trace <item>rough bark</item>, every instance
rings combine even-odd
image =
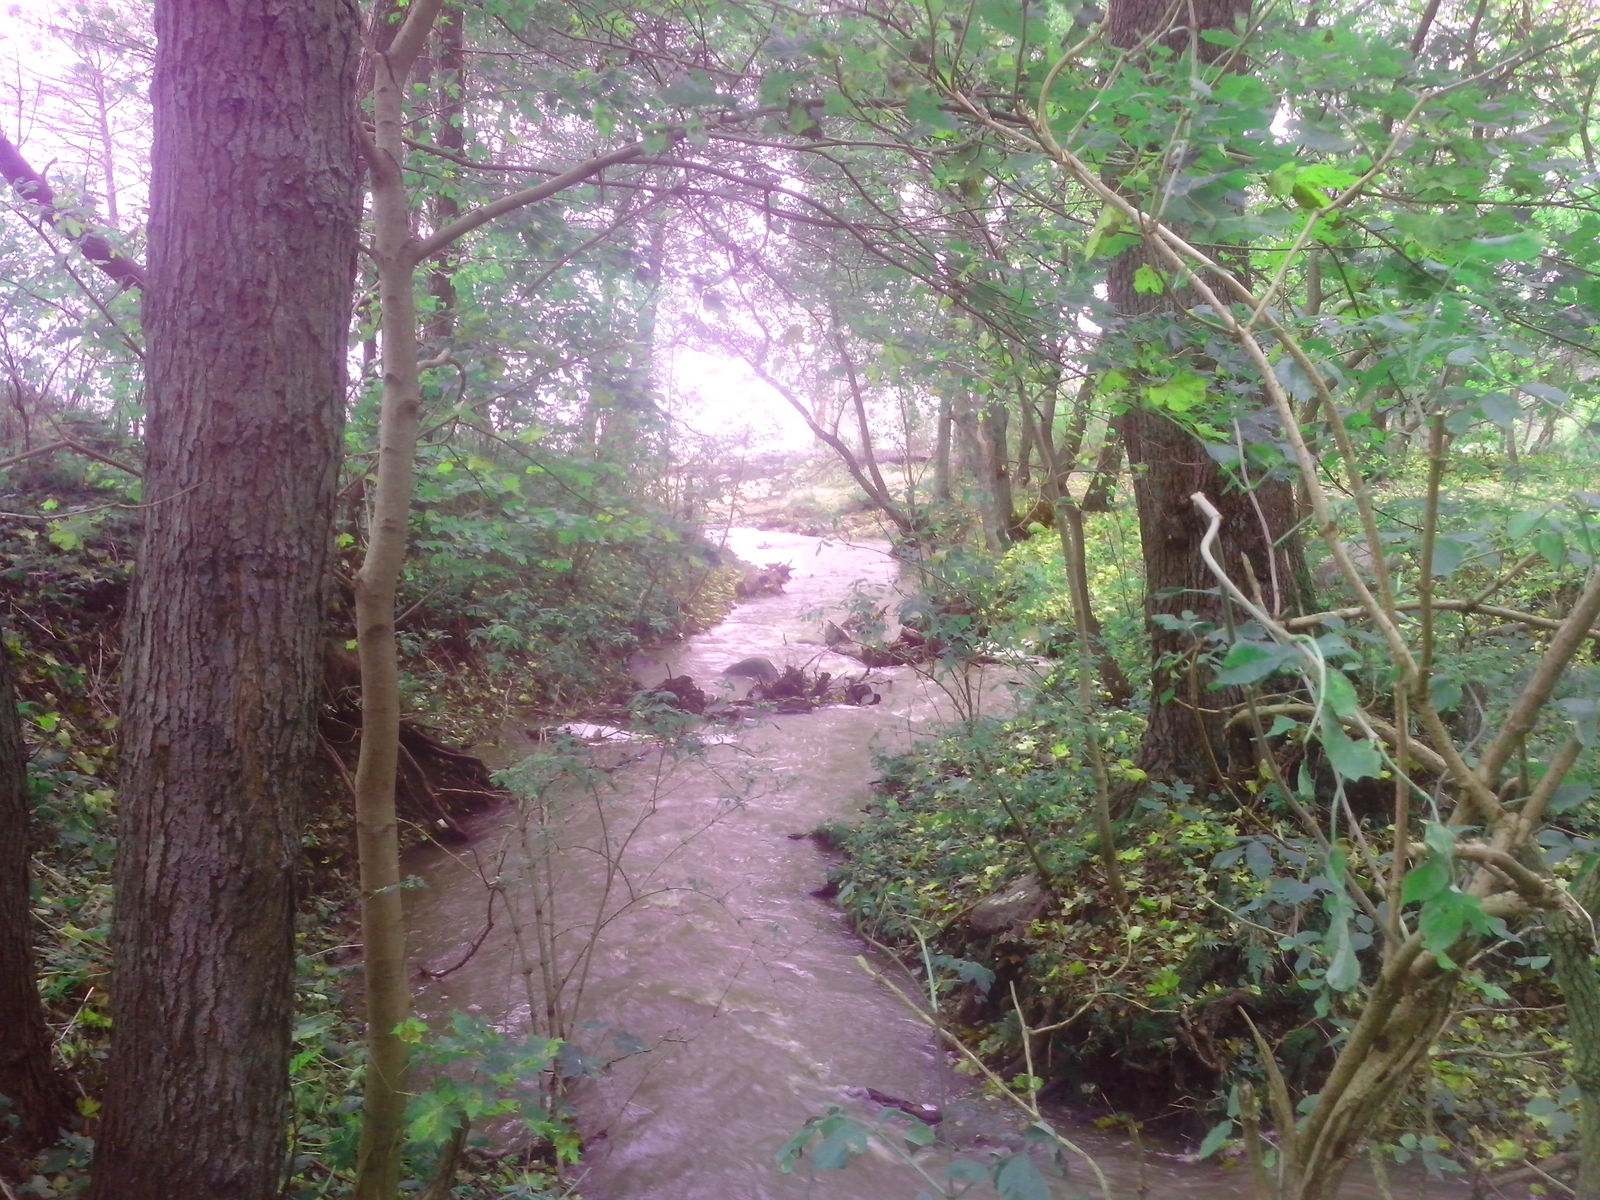
[[[1578,1200],[1600,1200],[1600,975],[1595,966],[1596,943],[1592,918],[1600,908],[1600,868],[1593,866],[1572,887],[1573,898],[1589,917],[1585,918],[1563,908],[1552,912],[1548,920],[1548,935],[1556,980],[1567,1005],[1567,1025],[1571,1042],[1572,1078],[1579,1092],[1580,1116],[1578,1149],[1579,1169],[1575,1190]]]
[[[1188,499],[1197,490],[1210,497],[1223,516],[1220,546],[1228,573],[1248,591],[1246,564],[1267,595],[1268,605],[1280,611],[1289,606],[1275,602],[1273,580],[1292,580],[1291,555],[1273,545],[1294,526],[1293,491],[1287,483],[1269,480],[1249,490],[1234,485],[1191,433],[1160,411],[1135,405],[1114,423],[1132,469],[1146,583],[1146,609],[1152,654],[1151,710],[1139,756],[1139,765],[1156,778],[1204,780],[1223,778],[1235,753],[1247,763],[1243,748],[1227,746],[1221,714],[1231,701],[1227,695],[1207,691],[1205,675],[1194,668],[1194,658],[1205,646],[1187,631],[1167,629],[1156,618],[1189,612],[1219,628],[1224,620],[1215,581],[1198,554],[1204,526]],[[1231,29],[1249,10],[1248,0],[1200,0],[1176,8],[1165,0],[1113,0],[1108,13],[1110,42],[1129,49],[1155,38],[1179,54],[1189,52],[1192,33],[1209,28]],[[1127,337],[1138,337],[1141,319],[1164,312],[1181,313],[1186,297],[1137,293],[1134,274],[1146,257],[1137,246],[1111,260],[1107,294]],[[1199,41],[1202,60],[1217,49]]]
[[[0,643],[0,1095],[8,1101],[7,1116],[16,1122],[10,1129],[0,1123],[0,1133],[17,1152],[28,1153],[54,1139],[73,1113],[66,1091],[51,1062],[51,1041],[36,983],[32,950],[34,929],[29,897],[31,852],[25,751],[11,678],[9,654]]]
[[[277,1197],[284,1163],[292,979],[293,883],[298,845],[297,807],[316,751],[314,724],[345,382],[345,354],[359,211],[353,94],[358,16],[352,0],[266,0],[252,5],[158,0],[150,257],[144,326],[148,339],[146,521],[127,626],[113,976],[116,1027],[91,1195],[96,1200]]]

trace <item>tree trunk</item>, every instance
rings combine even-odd
[[[972,398],[959,381],[952,381],[951,408],[953,424],[961,436],[962,456],[974,487],[974,502],[977,509],[986,549],[992,554],[999,554],[1007,543],[1006,528],[1010,515],[999,511],[994,485],[994,458],[987,431],[984,427]]]
[[[393,1200],[398,1191],[409,1051],[398,1027],[410,1016],[410,994],[405,972],[406,939],[395,798],[401,718],[395,612],[398,581],[406,552],[421,397],[415,276],[419,264],[404,180],[404,107],[412,68],[440,10],[439,0],[417,0],[387,50],[376,56],[373,74],[373,133],[365,151],[372,182],[373,252],[379,275],[383,386],[379,423],[379,452],[368,545],[354,587],[362,704],[362,734],[354,788],[360,881],[368,1057],[355,1188],[356,1200]]]
[[[1572,1048],[1572,1075],[1579,1094],[1580,1118],[1578,1147],[1579,1172],[1576,1184],[1576,1200],[1600,1200],[1600,976],[1595,967],[1596,944],[1592,923],[1563,908],[1552,911],[1548,919],[1548,934],[1555,976],[1567,1006],[1567,1026]],[[1572,887],[1573,900],[1589,915],[1600,909],[1600,869],[1592,865]]]
[[[51,1041],[38,991],[32,952],[34,925],[29,896],[31,847],[25,748],[12,684],[9,653],[0,641],[0,1094],[10,1102],[6,1115],[16,1122],[10,1129],[0,1125],[0,1135],[24,1155],[53,1140],[72,1115],[69,1097],[51,1061]]]
[[[1018,540],[1026,536],[1024,532],[1014,537],[1016,505],[1009,456],[1009,412],[999,401],[991,400],[982,411],[980,419],[983,441],[985,475],[994,513],[1002,530],[1002,543]]]
[[[292,993],[294,879],[299,847],[298,805],[315,755],[315,713],[345,386],[345,361],[359,206],[355,134],[356,8],[349,0],[270,0],[256,6],[158,0],[150,257],[144,326],[148,339],[144,531],[126,629],[119,830],[113,927],[115,1032],[90,1196],[97,1200],[276,1198],[284,1170]]]
[[[1293,492],[1287,483],[1269,480],[1248,491],[1231,483],[1199,441],[1167,415],[1148,407],[1133,406],[1114,423],[1132,469],[1146,583],[1146,610],[1152,657],[1151,708],[1138,764],[1156,778],[1206,780],[1226,776],[1231,758],[1250,761],[1244,746],[1227,746],[1221,714],[1234,698],[1207,690],[1207,679],[1194,662],[1206,643],[1193,631],[1168,629],[1159,618],[1191,612],[1201,621],[1220,628],[1224,616],[1215,581],[1198,553],[1205,524],[1192,509],[1189,497],[1197,490],[1209,497],[1223,515],[1219,549],[1224,568],[1248,592],[1247,563],[1272,609],[1283,612],[1288,581],[1294,579],[1290,555],[1274,545],[1295,526]],[[1128,49],[1155,35],[1176,53],[1187,53],[1192,29],[1230,28],[1249,11],[1249,0],[1198,0],[1176,9],[1165,0],[1113,0],[1108,13],[1110,41]],[[1108,299],[1124,327],[1123,336],[1138,339],[1141,316],[1187,307],[1184,295],[1139,294],[1134,288],[1135,272],[1147,259],[1137,246],[1112,259],[1108,281]],[[1182,29],[1163,35],[1166,23],[1177,18]],[[1218,49],[1200,41],[1202,57]],[[1197,362],[1195,374],[1207,373]]]
[[[437,25],[438,57],[432,80],[436,101],[435,144],[446,152],[464,158],[465,79],[464,75],[463,14],[458,4],[451,4],[443,9]],[[428,290],[433,306],[423,334],[437,352],[444,350],[454,334],[458,305],[455,278],[459,256],[453,248],[442,252],[428,274]],[[430,215],[434,230],[445,227],[461,215],[462,207],[457,192],[462,167],[444,162],[440,168],[446,175],[429,199]]]
[[[936,502],[949,503],[952,499],[951,476],[953,409],[948,396],[940,395],[936,417],[936,434],[933,471],[933,497]]]
[[[1108,427],[1097,455],[1095,464],[1081,505],[1085,512],[1098,513],[1110,511],[1121,473],[1123,454],[1122,440],[1115,427]]]

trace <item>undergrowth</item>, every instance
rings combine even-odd
[[[441,454],[416,519],[417,554],[409,572],[402,629],[408,712],[454,740],[476,737],[514,706],[569,712],[623,702],[627,659],[640,646],[707,628],[727,609],[738,573],[683,522],[625,500],[620,478],[592,465],[546,462],[538,473],[491,472],[488,460]],[[19,1197],[66,1197],[84,1190],[111,1026],[109,932],[114,835],[120,626],[138,530],[138,481],[106,464],[58,451],[22,460],[0,472],[0,612],[17,684],[32,796],[37,967],[58,1054],[77,1091],[81,1126],[39,1157],[10,1190]],[[568,1194],[557,1175],[580,1149],[571,1123],[548,1095],[558,1046],[540,1039],[528,1042],[457,1015],[435,1031],[415,1026],[420,1087],[408,1116],[408,1187],[459,1200]],[[284,1195],[294,1200],[346,1195],[353,1179],[364,1050],[351,1002],[360,967],[346,910],[354,889],[353,835],[344,784],[331,768],[304,815],[304,902],[300,917],[293,1087],[293,1140]],[[349,695],[340,652],[348,631],[344,575],[329,615],[329,706]],[[349,527],[338,538],[343,562],[353,562],[357,531]],[[137,448],[119,444],[100,449],[134,462]]]
[[[883,762],[874,802],[859,828],[829,831],[846,856],[835,877],[839,900],[862,931],[932,975],[948,1017],[1003,1075],[1019,1075],[1030,1061],[1057,1101],[1157,1122],[1201,1141],[1207,1155],[1239,1144],[1242,1087],[1264,1096],[1270,1086],[1251,1025],[1262,1033],[1295,1098],[1314,1091],[1353,1015],[1328,978],[1325,904],[1338,889],[1323,852],[1292,815],[1290,801],[1327,806],[1327,840],[1384,836],[1393,784],[1348,789],[1336,816],[1325,763],[1284,733],[1271,742],[1292,798],[1270,776],[1235,777],[1216,791],[1146,780],[1133,764],[1146,700],[1094,713],[1123,805],[1116,846],[1126,892],[1113,893],[1098,856],[1091,819],[1092,784],[1080,753],[1084,717],[1071,700],[1070,668],[1057,663],[1008,717],[966,720]],[[1465,1000],[1378,1137],[1391,1160],[1480,1175],[1535,1163],[1572,1147],[1577,1115],[1562,1008],[1537,929],[1522,941],[1494,940],[1465,967]],[[1584,487],[1569,462],[1507,480],[1501,471],[1468,471],[1448,500],[1435,553],[1436,595],[1477,597],[1540,617],[1561,617],[1582,575],[1566,551],[1574,533],[1562,489]],[[1465,745],[1509,704],[1546,634],[1501,618],[1439,613],[1436,698]],[[994,641],[1072,661],[1070,623],[1054,539],[1034,536],[986,576],[966,573],[970,608]],[[1136,679],[1142,650],[1127,542],[1111,515],[1091,542],[1090,582],[1108,643]],[[1600,835],[1589,776],[1575,775],[1555,807],[1560,816],[1541,841],[1558,870],[1575,870]],[[1392,674],[1385,648],[1357,626],[1335,624],[1323,647],[1376,711],[1386,709]],[[1381,504],[1384,550],[1401,588],[1415,577],[1419,480],[1401,476],[1386,481]],[[1574,671],[1556,700],[1581,719],[1600,679],[1591,665]],[[1368,917],[1354,920],[1356,954],[1375,954]],[[1297,698],[1264,679],[1265,704]],[[1323,603],[1342,603],[1334,584]]]

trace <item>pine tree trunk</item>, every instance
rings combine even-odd
[[[315,711],[345,386],[345,354],[360,209],[355,138],[356,7],[347,0],[267,0],[254,6],[158,0],[150,257],[144,326],[148,341],[144,531],[126,629],[113,972],[115,1031],[91,1194],[94,1200],[266,1200],[279,1194],[285,1161],[298,805],[315,752]]]

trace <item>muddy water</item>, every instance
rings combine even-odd
[[[906,668],[872,673],[883,702],[873,707],[834,707],[747,723],[688,761],[648,744],[614,742],[591,752],[607,768],[604,788],[572,784],[546,792],[541,806],[491,816],[467,851],[426,853],[411,865],[425,885],[409,893],[414,959],[431,970],[455,963],[482,934],[491,911],[495,922],[465,967],[420,985],[419,1008],[431,1016],[464,1009],[511,1029],[549,1029],[551,994],[559,987],[558,1013],[585,1054],[610,1069],[577,1089],[576,1102],[588,1147],[579,1188],[587,1200],[908,1200],[933,1191],[920,1171],[938,1177],[954,1157],[984,1162],[1015,1141],[1012,1117],[977,1097],[923,1024],[856,963],[865,950],[830,904],[810,894],[823,884],[829,864],[804,833],[824,820],[849,818],[868,800],[874,747],[902,745],[950,709],[947,696]],[[794,535],[735,530],[731,547],[748,561],[793,563],[789,591],[741,605],[724,625],[636,666],[642,682],[688,673],[707,686],[724,667],[748,655],[857,675],[861,666],[820,646],[821,612],[838,608],[856,584],[884,593],[895,574],[885,547],[832,544]],[[941,1143],[912,1161],[878,1147],[843,1171],[779,1173],[774,1157],[793,1132],[832,1103],[869,1122],[881,1112],[863,1097],[866,1089],[942,1109]],[[1091,1129],[1068,1129],[1068,1134],[1094,1156],[1116,1197],[1243,1197],[1248,1189],[1241,1175],[1133,1150]],[[1052,1186],[1058,1197],[1102,1194],[1087,1168],[1078,1162]],[[513,725],[502,747],[509,762],[535,748]],[[988,694],[1003,695],[1004,671],[989,667]],[[502,879],[504,903],[491,904],[484,879]],[[544,979],[536,958],[562,977]]]

